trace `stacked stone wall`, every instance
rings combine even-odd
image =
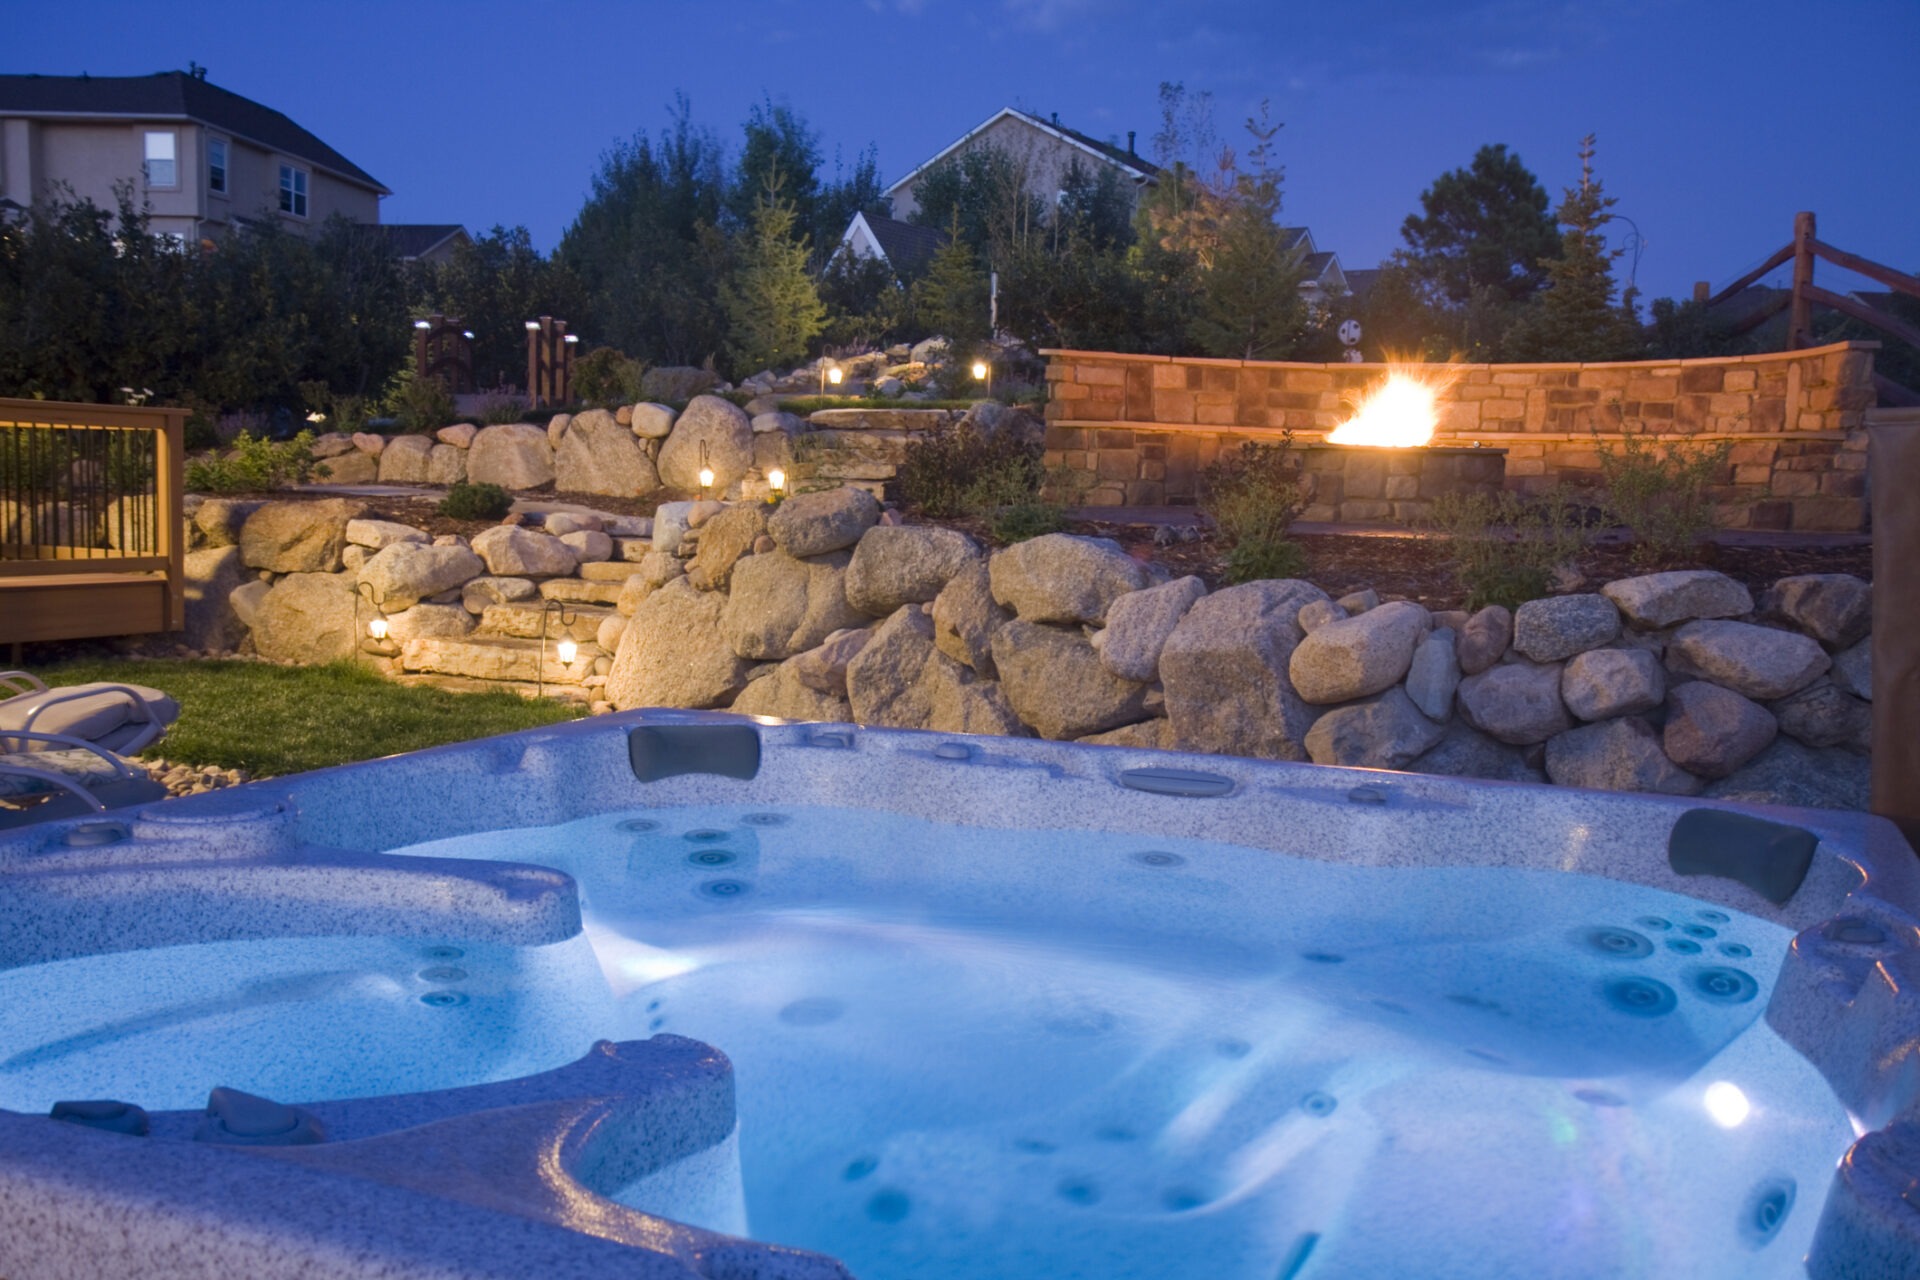
[[[1726,469],[1712,492],[1722,527],[1850,532],[1866,527],[1866,411],[1873,405],[1872,352],[1878,344],[1854,342],[1786,353],[1701,360],[1599,364],[1463,365],[1443,395],[1435,444],[1505,449],[1507,486],[1527,494],[1561,482],[1597,484],[1601,447],[1635,434],[1657,441],[1733,442]],[[1355,400],[1389,371],[1382,364],[1314,364],[1178,358],[1048,350],[1047,464],[1078,473],[1087,505],[1185,505],[1197,500],[1199,475],[1222,451],[1289,432],[1302,444],[1320,440],[1349,415]],[[1330,508],[1308,512],[1309,518],[1332,519],[1341,514]]]

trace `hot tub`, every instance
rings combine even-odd
[[[584,722],[171,802],[114,829],[67,823],[0,843],[0,1219],[0,1275],[55,1275],[61,1251],[140,1270],[128,1202],[154,1233],[194,1232],[170,1274],[210,1275],[268,1250],[322,1275],[543,1273],[895,1277],[1908,1276],[1920,1265],[1914,1211],[1900,1198],[1916,1173],[1920,873],[1890,825],[1853,814],[1776,811],[1741,829],[1739,809],[1684,801],[1071,745],[650,713]],[[216,1085],[294,1105],[305,1129],[235,1135],[201,1106]],[[138,1104],[146,1136],[46,1118],[73,1099]]]

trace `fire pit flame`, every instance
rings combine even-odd
[[[1425,446],[1432,440],[1437,424],[1436,399],[1452,377],[1427,368],[1416,370],[1394,368],[1383,381],[1367,391],[1356,404],[1353,415],[1326,437],[1327,443],[1388,448],[1409,448]]]

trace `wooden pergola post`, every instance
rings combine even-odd
[[[567,322],[547,316],[525,322],[528,335],[528,390],[532,407],[567,403],[570,399],[570,380],[573,348],[578,338],[567,333]]]
[[[1811,310],[1814,261],[1815,214],[1809,210],[1796,213],[1794,224],[1790,327],[1787,348],[1800,349],[1813,345]]]

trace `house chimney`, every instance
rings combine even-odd
[[[1058,125],[1058,116],[1057,111],[1051,113],[1051,122],[1056,128]]]
[[[1129,130],[1127,134],[1128,140],[1128,146],[1127,151],[1130,156],[1135,155],[1135,145],[1136,131]]]

